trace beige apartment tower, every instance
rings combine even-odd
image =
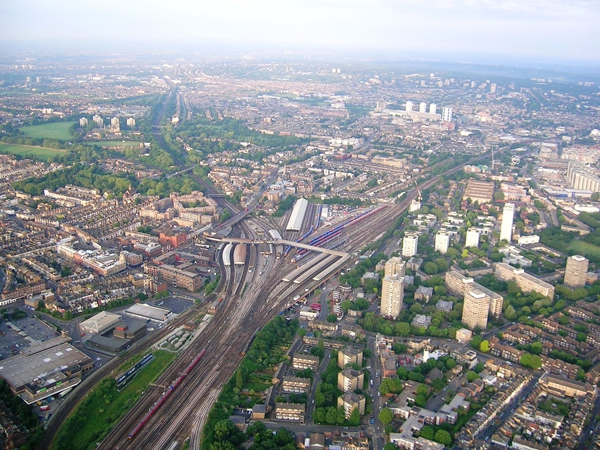
[[[574,255],[567,258],[567,261],[564,279],[564,285],[572,289],[576,289],[584,287],[585,285],[589,262],[586,258],[580,255]]]
[[[395,319],[399,316],[402,308],[404,295],[403,288],[403,276],[395,275],[384,276],[382,284],[382,292],[380,310],[381,315]]]
[[[490,308],[490,297],[481,291],[473,290],[465,293],[462,319],[462,323],[471,329],[478,327],[484,330],[487,326],[488,316]]]
[[[395,275],[399,275],[401,277],[405,277],[405,272],[406,262],[401,260],[399,257],[392,257],[386,262],[385,267],[385,276]]]

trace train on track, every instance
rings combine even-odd
[[[362,213],[341,223],[334,228],[314,238],[308,242],[308,245],[317,247],[321,247],[325,245],[341,235],[344,229],[347,227],[356,225],[369,217],[387,207],[385,206],[380,206],[376,208]],[[300,249],[297,253],[296,261],[304,255],[310,250],[305,249]]]
[[[206,349],[203,349],[190,363],[177,379],[173,382],[151,408],[148,412],[136,426],[128,435],[128,439],[133,439],[153,416],[181,383],[183,380],[197,364],[206,353]]]

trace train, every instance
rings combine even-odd
[[[183,380],[204,356],[206,352],[206,347],[195,357],[181,374],[167,389],[162,395],[154,404],[142,419],[128,435],[128,439],[132,440],[141,430],[160,408],[181,383]]]
[[[341,235],[342,231],[348,226],[353,226],[357,224],[387,207],[384,204],[370,211],[363,212],[352,218],[346,220],[332,229],[314,238],[308,242],[308,244],[317,247],[321,247]],[[297,253],[300,258],[310,250],[304,249],[300,249]]]

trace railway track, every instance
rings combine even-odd
[[[251,279],[258,278],[241,300],[243,288],[246,284],[248,263],[244,267],[244,273],[234,290],[232,282],[235,269],[232,265],[230,276],[224,281],[226,292],[234,294],[220,310],[202,334],[160,378],[160,382],[170,383],[203,347],[207,349],[205,356],[166,403],[162,409],[134,440],[129,440],[125,437],[161,394],[158,389],[145,393],[141,400],[111,432],[100,445],[101,449],[140,448],[164,449],[172,440],[181,440],[191,434],[191,448],[199,448],[200,438],[198,434],[222,386],[232,376],[242,358],[241,354],[245,344],[255,330],[263,326],[284,307],[285,301],[293,296],[295,292],[304,292],[304,288],[316,283],[310,280],[303,284],[291,286],[281,285],[280,280],[288,270],[282,263],[275,269],[275,258],[271,257],[269,261],[267,275],[263,277],[256,277],[257,269]],[[400,203],[389,208],[349,233],[349,250],[354,251],[388,229],[399,214],[405,210],[417,194],[416,188]],[[440,177],[453,173],[474,162],[487,156],[485,155],[460,165],[422,184],[419,189],[426,189],[434,185]],[[107,374],[111,366],[107,365],[95,375],[98,380]],[[245,236],[253,236],[252,231],[245,222],[241,222]],[[81,389],[73,404],[82,399],[85,391]],[[270,227],[256,221],[255,225],[267,231]],[[39,448],[48,448],[50,441],[46,438]],[[67,412],[55,420],[58,425],[66,416]],[[50,440],[56,429],[47,434]],[[227,325],[225,330],[221,332],[223,324]]]

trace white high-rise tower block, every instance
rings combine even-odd
[[[515,205],[511,203],[506,203],[503,209],[503,216],[501,226],[500,240],[505,240],[510,242],[512,238],[512,231],[514,216],[515,209]]]

